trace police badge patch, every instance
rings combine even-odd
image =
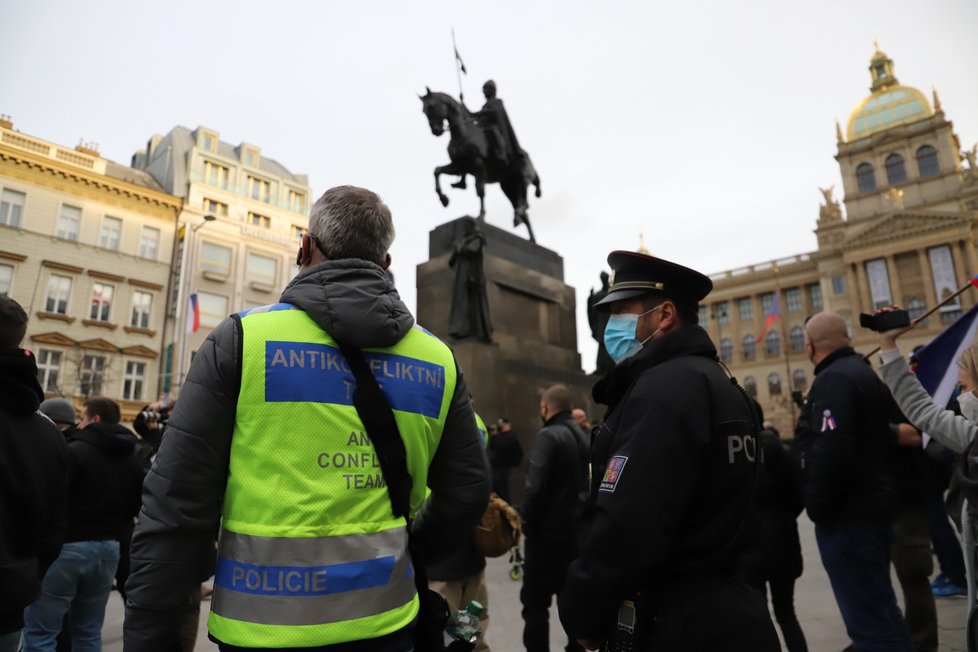
[[[609,461],[601,483],[599,487],[599,491],[610,492],[614,492],[619,481],[628,458],[627,456],[613,456]]]

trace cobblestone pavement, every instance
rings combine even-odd
[[[796,611],[812,652],[838,652],[849,644],[825,573],[819,558],[811,522],[803,515],[799,522],[804,556],[805,572],[796,586]],[[486,572],[489,586],[491,620],[486,639],[495,652],[508,652],[521,650],[522,621],[520,614],[519,589],[521,583],[510,580],[507,558],[490,559]],[[937,600],[941,652],[965,652],[963,625],[966,611],[966,601],[962,598],[946,598]],[[103,642],[106,652],[122,651],[122,627],[123,611],[121,599],[117,593],[113,593],[109,601],[103,633]],[[551,648],[553,652],[561,651],[566,643],[554,608],[551,612]],[[207,640],[205,628],[206,614],[210,602],[204,601],[197,650],[204,651],[217,650],[216,646]],[[894,576],[894,586],[899,587]]]

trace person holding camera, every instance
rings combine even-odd
[[[892,445],[890,423],[899,421],[899,412],[888,390],[852,346],[846,322],[838,314],[823,312],[815,314],[805,325],[805,347],[816,374],[800,417],[810,425],[797,435],[798,452],[805,472],[804,501],[810,518],[814,521],[818,547],[847,631],[856,649],[868,652],[913,652],[913,646],[890,579],[890,552],[899,505],[888,467]]]

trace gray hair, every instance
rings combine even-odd
[[[370,261],[383,266],[395,234],[390,210],[377,194],[369,190],[353,186],[337,186],[326,191],[312,207],[309,222],[309,233],[317,242],[328,259],[358,258]]]

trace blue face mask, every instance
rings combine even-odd
[[[659,328],[641,343],[637,338],[637,324],[640,317],[662,307],[661,305],[640,314],[625,314],[611,315],[604,331],[604,344],[610,356],[616,364],[636,353],[659,332]]]

